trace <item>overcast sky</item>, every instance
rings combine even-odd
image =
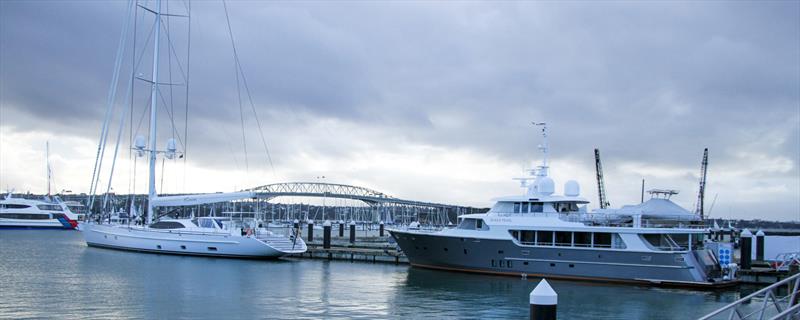
[[[641,179],[651,188],[680,189],[674,201],[693,211],[703,148],[710,148],[706,209],[711,216],[800,221],[800,1],[719,2],[228,2],[228,7],[237,50],[275,168],[269,165],[253,113],[246,99],[240,115],[233,55],[222,3],[205,1],[192,4],[188,136],[184,136],[184,88],[176,85],[173,101],[175,129],[186,143],[186,162],[167,161],[161,192],[197,192],[228,191],[276,182],[315,181],[361,185],[405,199],[488,207],[494,197],[522,192],[513,178],[542,158],[535,147],[541,140],[530,121],[546,121],[550,127],[552,171],[559,194],[568,179],[580,181],[582,194],[597,208],[593,148],[600,148],[611,206],[639,203]],[[87,192],[126,9],[126,1],[0,1],[0,188],[45,192],[45,141],[49,141],[56,188]],[[131,185],[127,122],[113,186],[117,193],[146,192],[145,159],[138,159],[135,191]],[[186,22],[173,17],[169,33],[179,60],[162,60],[162,80],[172,71],[173,82],[182,84],[178,64],[186,62]],[[146,83],[134,85],[134,134],[147,135],[147,91]],[[143,44],[153,19],[139,11],[137,52],[149,52]],[[161,107],[158,143],[162,148],[171,131],[167,108]],[[115,123],[130,75],[128,68],[119,85]],[[149,78],[150,55],[145,54],[138,72]],[[169,10],[178,13],[185,4],[176,1]],[[129,67],[130,50],[123,59]]]

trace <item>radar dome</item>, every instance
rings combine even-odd
[[[538,191],[540,194],[549,195],[553,194],[555,190],[554,182],[551,178],[547,177],[542,177],[538,182]]]
[[[564,195],[570,197],[576,197],[580,195],[580,189],[579,185],[576,181],[572,180],[570,180],[565,183],[564,190]]]

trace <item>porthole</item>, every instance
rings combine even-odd
[[[445,250],[446,252],[449,251],[448,248],[444,248],[444,252]]]
[[[181,245],[181,249],[186,250],[186,246],[185,245]]]
[[[467,253],[467,249],[464,249],[463,252],[466,256]]]
[[[555,267],[555,263],[550,263],[551,268],[552,267]]]
[[[525,265],[529,265],[529,262],[528,261],[524,261],[523,264]]]
[[[158,250],[162,249],[162,246],[160,245],[155,246],[158,248],[156,249],[160,249]]]
[[[207,247],[208,251],[217,251],[217,248],[215,247]]]
[[[570,269],[571,268],[574,268],[574,264],[569,264]]]
[[[504,254],[504,251],[502,250],[498,250],[498,254]]]

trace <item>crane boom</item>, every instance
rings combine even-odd
[[[699,215],[702,220],[704,217],[704,200],[706,181],[708,161],[708,148],[705,148],[701,165],[701,170],[699,186],[698,195],[696,206],[695,213]]]
[[[600,158],[599,149],[595,148],[594,151],[595,155],[596,169],[598,188],[599,204],[601,209],[605,209],[610,206],[610,204],[607,199],[605,192],[603,173],[602,166]]]

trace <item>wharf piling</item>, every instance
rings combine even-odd
[[[309,242],[313,241],[313,238],[314,224],[313,220],[308,220],[307,226],[308,230],[308,240]]]
[[[332,226],[330,221],[326,220],[323,224],[323,248],[326,249],[330,249],[331,247],[331,232]]]
[[[756,261],[764,261],[764,252],[765,234],[763,230],[759,229],[756,234],[756,238],[755,236],[756,242],[755,246],[756,248]]]
[[[352,244],[355,243],[356,233],[356,225],[355,221],[351,221],[349,227],[350,234],[350,238],[349,242]]]
[[[344,237],[344,226],[345,222],[341,220],[340,220],[338,224],[339,226],[339,237],[342,238]]]
[[[741,234],[740,239],[740,265],[741,269],[746,270],[750,270],[752,265],[752,240],[753,236],[749,229],[744,229]]]

